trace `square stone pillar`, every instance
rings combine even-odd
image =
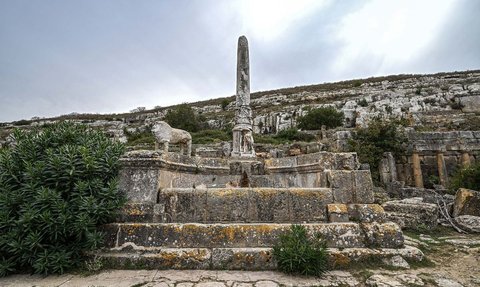
[[[418,151],[413,151],[412,156],[413,173],[414,177],[415,186],[419,188],[423,188],[424,187],[423,183],[423,179],[420,161],[420,157],[419,156]]]

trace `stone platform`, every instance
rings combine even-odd
[[[139,247],[132,244],[123,246],[122,249],[113,248],[97,254],[97,258],[101,258],[105,267],[119,269],[193,269],[216,270],[276,270],[277,264],[273,256],[273,252],[272,248],[149,248]],[[418,248],[407,246],[399,248],[327,248],[330,268],[343,269],[362,263],[379,262],[384,259],[390,259],[396,256],[400,256],[408,262],[418,262],[424,260],[424,255]]]
[[[373,203],[373,186],[369,170],[360,170],[356,154],[323,152],[293,157],[266,160],[255,158],[244,160],[236,158],[221,159],[191,158],[175,154],[162,155],[156,152],[141,151],[129,154],[122,161],[120,188],[129,201],[116,222],[102,227],[106,235],[106,249],[97,255],[110,267],[119,268],[273,270],[277,267],[271,251],[281,235],[289,231],[292,224],[302,224],[310,236],[314,241],[318,233],[327,244],[331,267],[341,268],[367,260],[388,259],[399,255],[407,260],[418,261],[423,259],[423,253],[416,248],[405,247],[402,231],[397,224],[387,221],[383,207]]]

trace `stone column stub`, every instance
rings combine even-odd
[[[423,181],[423,177],[421,167],[420,159],[418,151],[414,146],[412,153],[412,159],[413,171],[415,186],[418,188],[423,188],[424,186]]]

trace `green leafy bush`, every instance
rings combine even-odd
[[[192,107],[186,104],[181,104],[172,109],[168,111],[164,119],[169,125],[175,128],[182,129],[191,132],[196,132],[200,130],[205,129],[206,125],[205,120],[202,116],[196,115]]]
[[[227,107],[230,103],[230,100],[226,99],[223,99],[221,102],[221,106],[222,110],[223,110],[225,111]]]
[[[338,112],[335,108],[331,107],[322,107],[320,108],[312,109],[304,116],[298,117],[298,127],[305,130],[317,130],[321,129],[321,126],[324,125],[328,128],[334,128],[342,125],[343,123],[344,116],[343,112]]]
[[[368,103],[366,99],[364,98],[363,98],[357,102],[359,106],[363,107],[367,107],[368,105]]]
[[[315,240],[310,239],[304,226],[298,225],[292,225],[289,232],[280,236],[279,242],[273,247],[273,254],[278,264],[278,267],[282,272],[296,274],[320,276],[324,274],[328,267],[328,257],[325,243],[317,233]]]
[[[385,121],[378,119],[373,119],[366,128],[358,128],[353,136],[349,141],[350,150],[356,152],[357,152],[360,162],[369,163],[373,181],[378,185],[380,181],[379,168],[379,164],[383,156],[384,152],[392,152],[397,156],[404,154],[405,150],[406,137],[400,128],[401,121],[391,120]]]
[[[120,143],[113,142],[101,132],[89,129],[86,126],[63,122],[48,126],[41,130],[25,131],[19,130],[13,131],[16,144],[12,147],[0,150],[0,276],[19,271],[31,271],[37,273],[60,273],[81,263],[85,252],[99,247],[103,241],[102,235],[95,227],[112,219],[116,210],[123,204],[124,200],[117,190],[118,159],[123,154],[124,148]]]
[[[455,192],[459,188],[465,188],[475,190],[480,190],[480,162],[476,162],[476,163],[467,168],[460,169],[454,174],[450,180],[449,188],[451,192]]]

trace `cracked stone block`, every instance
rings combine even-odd
[[[326,207],[329,203],[333,202],[333,195],[331,189],[323,188],[325,189],[290,188],[292,189],[289,189],[291,201],[291,217],[293,222],[317,222],[326,221],[327,217],[326,212]]]
[[[353,170],[355,190],[354,203],[373,203],[374,201],[373,184],[370,171],[368,170]]]
[[[351,171],[344,171],[332,170],[327,172],[327,177],[328,187],[332,188],[334,200],[335,203],[341,203],[345,204],[349,203],[353,203],[354,197],[353,197],[355,186],[355,181],[353,175]]]

